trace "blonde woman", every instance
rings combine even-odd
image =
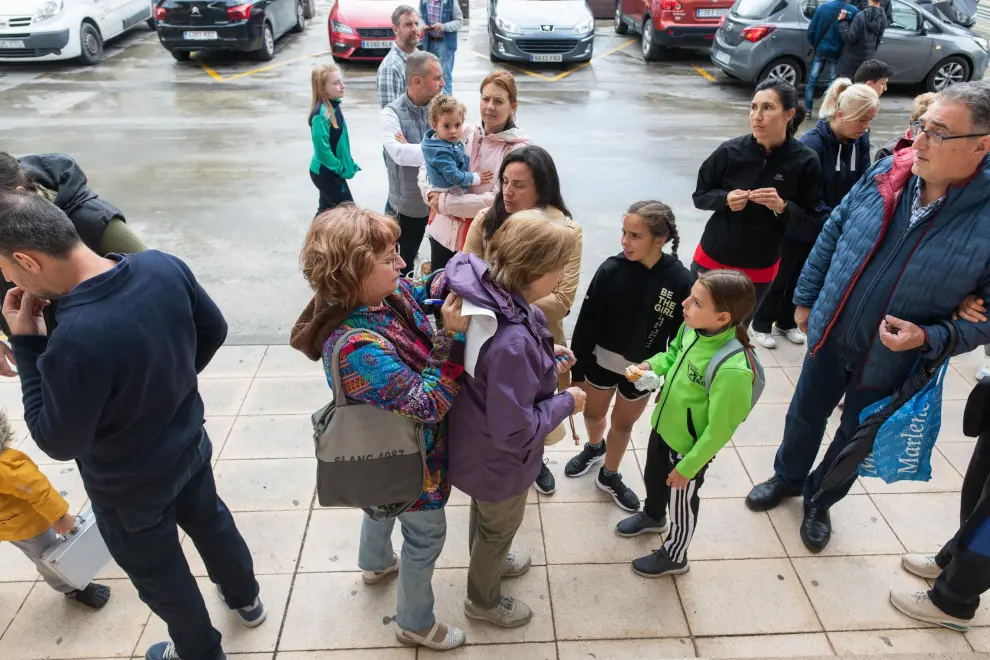
[[[526,624],[533,614],[529,607],[515,598],[501,595],[501,579],[523,574],[532,564],[528,555],[508,552],[525,514],[527,492],[542,469],[545,437],[570,415],[583,410],[586,394],[576,386],[556,395],[558,374],[568,370],[575,360],[569,348],[555,343],[545,315],[534,303],[555,291],[573,251],[578,235],[563,222],[554,220],[538,209],[512,214],[492,237],[487,250],[488,264],[473,254],[460,254],[450,259],[445,270],[449,289],[466,302],[494,314],[498,324],[493,336],[484,343],[475,364],[465,363],[465,376],[449,416],[449,465],[451,484],[470,495],[469,546],[471,553],[465,608],[465,616],[509,628]]]
[[[927,92],[915,97],[912,106],[912,110],[909,118],[908,127],[905,133],[893,139],[877,151],[874,158],[874,164],[882,159],[892,155],[895,151],[909,147],[913,144],[914,138],[911,133],[910,125],[919,121],[937,96],[937,93]]]
[[[752,324],[755,341],[766,348],[776,348],[775,329],[793,343],[804,344],[807,339],[795,322],[793,296],[801,270],[824,224],[831,212],[870,166],[870,138],[868,130],[880,107],[879,95],[867,84],[854,84],[847,78],[839,78],[830,85],[825,95],[816,126],[798,140],[817,154],[822,170],[822,199],[808,216],[810,222],[788,224],[782,244],[780,267],[768,294],[760,306]]]
[[[336,62],[315,67],[311,73],[312,97],[309,119],[314,152],[310,165],[310,177],[319,192],[318,214],[346,202],[354,202],[347,181],[352,178],[360,169],[351,156],[347,129],[340,106],[345,90],[344,79]]]

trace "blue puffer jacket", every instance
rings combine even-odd
[[[934,324],[948,319],[967,295],[973,293],[990,300],[990,231],[986,231],[990,214],[990,158],[985,158],[970,181],[950,187],[944,206],[930,219],[907,230],[917,235],[916,245],[887,300],[886,308],[863,318],[881,318],[885,313],[919,325],[927,333],[930,350],[921,357],[935,357],[948,341],[947,330]],[[885,234],[904,190],[913,190],[914,149],[904,149],[874,165],[854,187],[829,217],[800,275],[793,301],[798,306],[811,307],[808,329],[808,348],[814,353],[827,340],[854,286],[870,284],[857,280],[881,241],[897,239]],[[888,389],[900,385],[909,374],[920,351],[893,352],[881,344],[877,328],[863,364],[860,387]],[[954,321],[960,336],[954,354],[965,353],[990,342],[990,322]]]

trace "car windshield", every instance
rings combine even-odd
[[[768,17],[776,6],[780,4],[780,0],[739,0],[733,8],[732,13],[742,18],[756,19],[760,19]]]

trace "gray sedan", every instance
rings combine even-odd
[[[584,0],[489,0],[489,43],[491,60],[539,63],[584,62],[592,58],[595,25],[593,16]]]
[[[731,77],[750,82],[759,82],[768,78],[780,78],[796,85],[806,79],[810,64],[811,48],[805,36],[809,19],[818,5],[817,0],[737,0],[716,35],[711,51],[711,60]],[[929,91],[939,91],[956,82],[982,79],[990,61],[988,41],[959,26],[950,23],[910,0],[892,0],[893,22],[885,32],[875,57],[894,67],[893,83],[924,84]]]

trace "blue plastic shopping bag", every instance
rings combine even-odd
[[[878,477],[889,483],[905,480],[918,481],[929,481],[931,477],[931,455],[940,430],[943,387],[943,381],[948,369],[948,360],[944,360],[930,380],[881,425],[875,437],[872,452],[859,466],[859,476]],[[880,412],[894,397],[888,397],[867,407],[860,415],[861,424],[870,416]]]

